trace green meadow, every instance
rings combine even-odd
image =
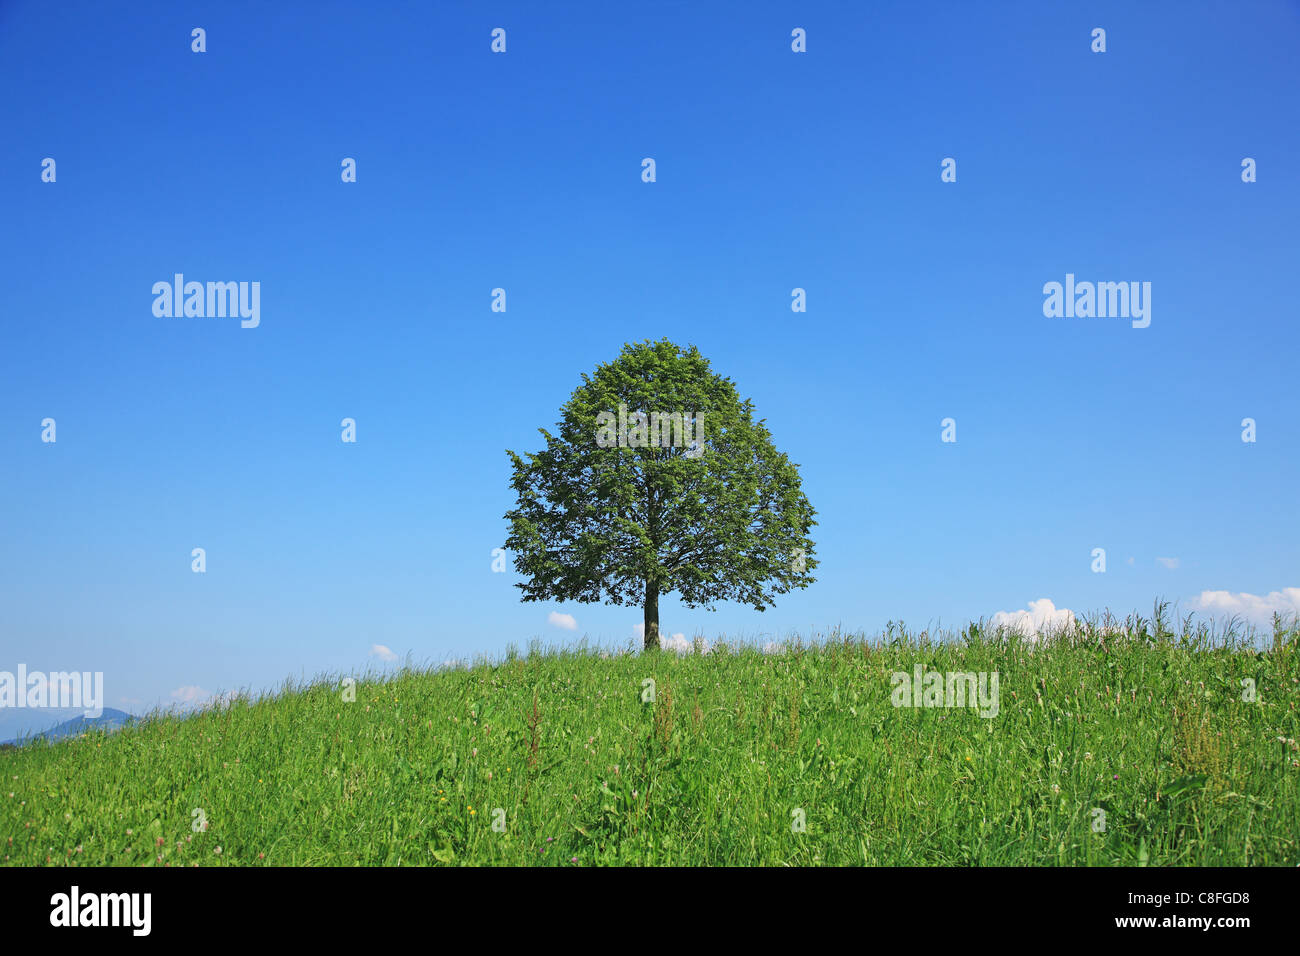
[[[1037,643],[975,625],[953,635],[912,634],[897,625],[872,638],[840,634],[774,649],[719,645],[699,654],[535,649],[473,664],[316,681],[255,699],[244,696],[188,716],[159,715],[119,732],[30,745],[0,754],[0,840],[6,865],[1016,865],[1300,865],[1300,632],[1280,623],[1272,635],[1248,638],[1185,623],[1170,629],[1159,610],[1153,620],[1079,624]],[[892,674],[914,675],[917,664],[927,673],[998,673],[998,715],[987,718],[969,706],[894,707]]]

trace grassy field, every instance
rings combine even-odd
[[[770,652],[740,647],[690,655],[536,651],[495,662],[357,680],[354,702],[334,679],[181,717],[163,716],[108,736],[97,734],[0,753],[0,842],[7,865],[257,865],[538,864],[1295,865],[1300,862],[1300,635],[1285,627],[1256,647],[1185,625],[1174,632],[1157,622],[1130,618],[1124,634],[1086,624],[1037,645],[973,627],[944,641],[895,628],[873,640],[840,636]],[[913,674],[918,663],[928,670],[999,673],[999,714],[989,719],[968,708],[893,707],[891,673]],[[1257,699],[1243,701],[1244,678],[1255,681]]]

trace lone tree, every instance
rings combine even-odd
[[[542,428],[546,449],[522,457],[509,450],[518,504],[506,514],[512,528],[505,547],[513,552],[515,569],[528,580],[517,584],[525,601],[558,600],[644,606],[644,647],[659,649],[659,596],[677,592],[686,606],[712,609],[715,602],[731,599],[765,611],[775,596],[812,583],[813,543],[807,536],[815,513],[802,491],[797,466],[775,448],[763,420],[754,421],[752,402],[740,400],[733,382],[711,372],[709,363],[694,346],[683,349],[666,340],[625,345],[620,356],[586,376],[562,409],[557,436]]]

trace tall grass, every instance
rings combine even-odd
[[[159,715],[122,731],[30,745],[0,755],[0,852],[8,864],[208,865],[543,864],[1295,865],[1300,862],[1300,670],[1294,621],[1262,643],[1188,622],[1173,628],[1160,605],[1151,619],[1083,621],[1036,641],[976,624],[952,635],[914,634],[894,624],[874,640],[837,633],[806,646],[797,641],[773,652],[721,643],[707,653],[642,655],[591,650],[512,652],[499,662],[362,677],[349,703],[338,679],[322,679],[260,698],[242,696],[190,716]],[[999,672],[1000,708],[994,719],[967,709],[894,707],[890,675],[919,665],[937,671]],[[1242,700],[1247,677],[1258,688],[1255,701]]]

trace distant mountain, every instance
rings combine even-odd
[[[104,708],[102,714],[94,719],[81,714],[56,725],[44,731],[24,734],[17,738],[2,742],[6,744],[19,745],[26,743],[38,737],[43,737],[51,741],[73,736],[92,730],[99,729],[110,731],[119,729],[137,718],[129,713],[111,708]]]

